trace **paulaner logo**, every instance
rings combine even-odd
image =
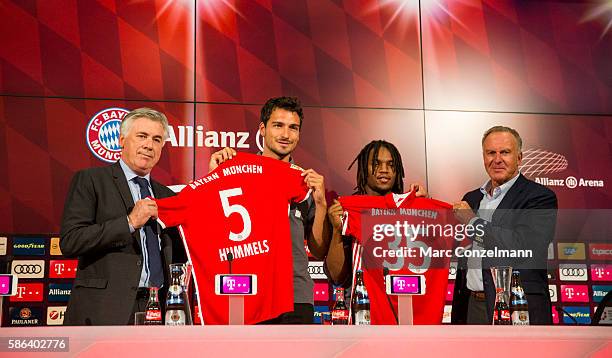
[[[96,113],[91,119],[86,130],[86,141],[91,152],[99,159],[109,163],[116,162],[121,156],[121,149],[119,143],[120,131],[120,127],[122,119],[129,111],[121,108],[108,108]]]

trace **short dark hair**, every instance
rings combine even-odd
[[[383,140],[373,140],[363,148],[348,168],[350,170],[353,165],[357,162],[357,176],[356,178],[357,184],[355,188],[355,195],[361,195],[366,194],[366,188],[368,176],[368,158],[371,151],[373,160],[371,165],[372,173],[374,173],[376,169],[375,160],[378,156],[381,147],[386,148],[391,154],[395,169],[396,176],[394,185],[391,190],[394,193],[399,194],[403,194],[403,187],[404,171],[401,156],[397,148],[393,144]]]
[[[303,112],[300,101],[297,97],[277,97],[268,99],[264,105],[261,110],[260,120],[264,123],[265,127],[270,118],[273,111],[278,108],[286,110],[297,114],[300,120],[300,129],[302,124],[303,118]]]
[[[490,134],[495,133],[504,132],[509,133],[513,135],[517,143],[518,150],[519,154],[522,150],[522,138],[521,138],[519,133],[514,129],[509,127],[503,126],[496,126],[489,128],[484,134],[481,143],[484,147],[484,143],[486,139]]]

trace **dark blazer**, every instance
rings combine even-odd
[[[554,237],[557,208],[557,199],[555,193],[546,187],[527,179],[520,173],[518,179],[506,194],[494,213],[491,222],[485,226],[483,240],[485,249],[527,249],[533,251],[533,259],[507,259],[483,258],[483,283],[487,304],[488,317],[491,322],[495,297],[495,287],[490,270],[490,266],[509,265],[519,270],[522,284],[527,296],[531,324],[552,324],[551,304],[548,287],[547,272],[547,258],[548,246]],[[454,291],[451,319],[454,324],[465,324],[467,319],[467,307],[470,293],[466,286],[466,265],[467,259],[461,258],[459,262]],[[476,214],[483,196],[479,188],[466,194],[463,198]]]
[[[110,166],[83,170],[76,173],[72,181],[64,209],[60,237],[60,245],[63,255],[67,257],[79,257],[78,268],[64,319],[64,325],[126,325],[130,321],[135,301],[143,264],[143,260],[139,229],[131,234],[126,217],[135,205],[125,176],[119,162]],[[176,229],[160,230],[161,249],[164,262],[166,281],[168,276],[168,264],[172,262],[172,237],[179,237]],[[151,186],[156,199],[175,195],[171,190],[151,179]]]

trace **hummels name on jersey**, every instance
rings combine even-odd
[[[230,251],[233,255],[233,259],[239,259],[245,257],[267,253],[270,249],[268,244],[268,240],[264,240],[262,241],[257,241],[227,248],[223,248],[219,250],[219,256],[221,262],[229,260],[227,256]]]

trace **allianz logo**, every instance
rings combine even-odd
[[[169,130],[167,142],[174,147],[204,147],[221,148],[225,147],[240,148],[250,148],[248,141],[251,133],[240,131],[236,132],[232,131],[204,131],[204,126],[199,125],[194,128],[194,126],[169,126]]]
[[[66,295],[70,295],[71,294],[71,290],[66,290],[55,288],[49,290],[49,295],[56,296]]]

